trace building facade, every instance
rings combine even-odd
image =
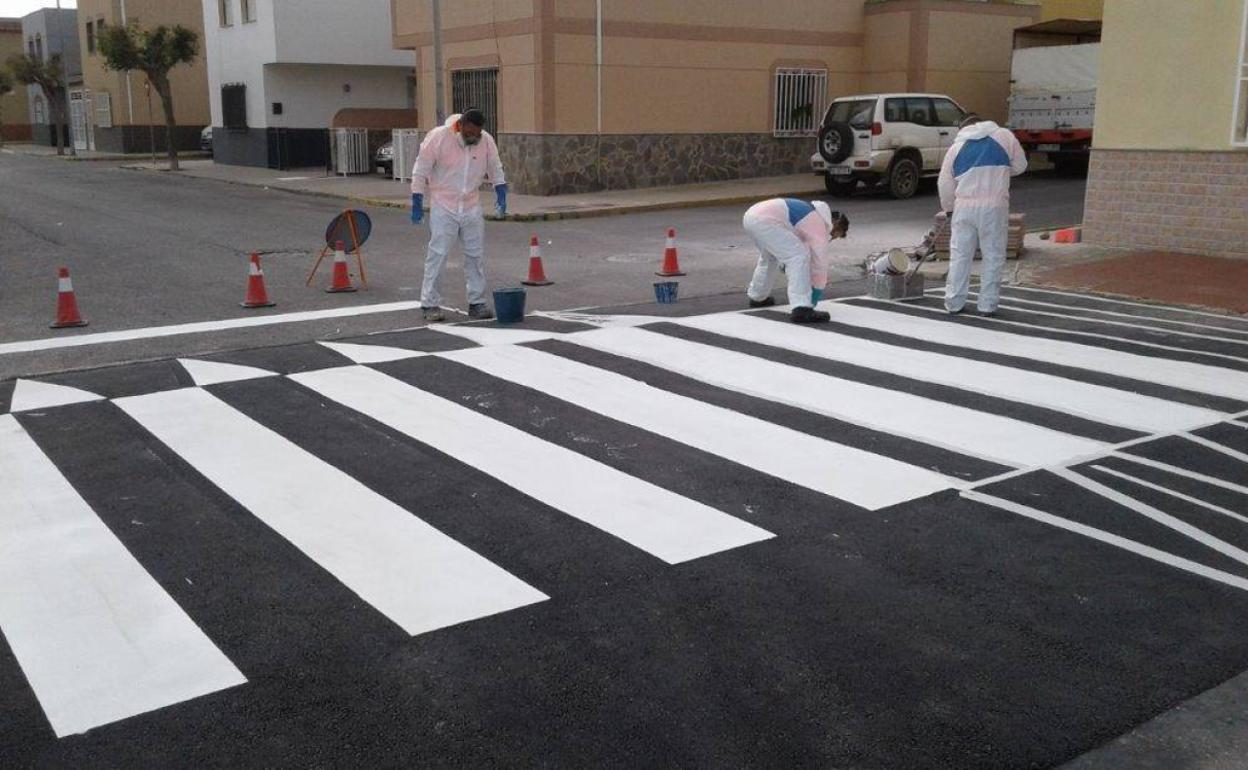
[[[828,99],[862,92],[931,91],[948,93],[967,108],[997,119],[1005,118],[1013,29],[1040,20],[1040,3],[973,0],[789,0],[773,3],[739,0],[683,0],[677,3],[648,0],[462,0],[441,5],[446,108],[455,111],[471,103],[487,111],[516,190],[541,194],[638,187],[808,171],[814,135]],[[392,0],[394,47],[409,51],[418,72],[422,129],[436,124],[431,4],[427,0]]]
[[[329,132],[336,114],[344,110],[411,110],[415,104],[412,56],[391,47],[388,0],[203,0],[202,9],[208,67],[208,89],[212,116],[214,159],[221,163],[285,168],[326,165],[329,153]]]
[[[207,71],[203,54],[203,21],[200,0],[77,0],[77,37],[82,58],[83,88],[77,99],[71,93],[71,101],[81,101],[83,131],[91,150],[122,153],[165,152],[167,136],[164,115],[159,96],[147,84],[146,76],[140,72],[120,72],[108,70],[97,42],[107,28],[134,23],[144,28],[180,25],[199,34],[201,49],[199,57],[191,63],[178,65],[169,72],[177,129],[174,135],[175,146],[180,150],[198,149],[200,132],[209,122]]]
[[[26,52],[47,61],[56,55],[61,58],[65,81],[70,94],[81,91],[82,73],[76,28],[76,10],[44,8],[21,18],[21,32]],[[35,143],[53,145],[56,141],[56,132],[60,130],[64,144],[77,143],[71,135],[69,122],[57,124],[54,106],[47,103],[47,98],[40,87],[31,84],[26,89],[29,113],[32,117],[32,132]],[[68,105],[64,112],[68,121],[72,115]]]
[[[15,83],[13,92],[0,98],[0,141],[29,142],[32,138],[29,101],[26,89]],[[25,53],[25,42],[22,35],[21,18],[0,18],[0,67],[11,56]]]
[[[1084,240],[1095,244],[1241,257],[1248,257],[1248,127],[1248,4],[1243,0],[1214,0],[1180,4],[1167,0],[1106,0],[1096,122],[1085,209]]]

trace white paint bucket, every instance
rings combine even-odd
[[[893,248],[880,257],[872,264],[870,272],[877,274],[902,275],[907,273],[911,266],[910,258],[902,249]]]

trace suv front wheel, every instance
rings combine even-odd
[[[920,176],[919,166],[911,159],[903,157],[895,161],[890,168],[887,179],[887,184],[890,195],[896,199],[906,199],[911,197],[918,191]]]

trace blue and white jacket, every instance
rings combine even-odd
[[[1026,154],[1012,132],[991,121],[982,121],[962,129],[944,159],[938,181],[942,210],[953,211],[955,207],[1008,207],[1010,178],[1024,172],[1027,167]]]

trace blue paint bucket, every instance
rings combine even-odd
[[[522,287],[497,289],[493,291],[493,296],[497,321],[501,323],[518,323],[523,321],[525,305],[525,291]]]
[[[656,300],[659,304],[672,304],[677,302],[678,290],[678,282],[672,281],[667,281],[663,282],[655,282],[654,285]]]

